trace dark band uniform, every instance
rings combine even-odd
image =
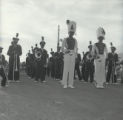
[[[54,53],[55,63],[55,67],[54,65],[55,69],[55,79],[57,79],[62,80],[63,70],[63,53],[61,52],[56,52]]]
[[[6,64],[4,55],[1,54],[0,57],[0,76],[2,77],[1,86],[5,87],[7,79],[5,73],[4,69],[5,70],[4,68],[5,64]],[[3,49],[1,46],[0,49]]]
[[[47,51],[44,49],[40,49],[41,57],[42,58],[38,59],[35,60],[36,64],[36,72],[35,79],[37,82],[39,78],[41,82],[45,81],[46,71],[47,58],[48,54],[47,56]]]
[[[77,54],[77,58],[75,60],[75,68],[74,75],[74,79],[76,79],[75,75],[76,71],[79,79],[80,80],[82,80],[82,76],[80,70],[80,68],[81,56],[80,54]]]
[[[26,72],[29,77],[34,78],[35,73],[34,60],[34,55],[30,53],[28,53],[28,56],[26,58]]]
[[[107,77],[106,78],[106,82],[108,82],[109,84],[111,78],[112,82],[116,83],[117,81],[116,75],[115,71],[116,67],[117,64],[116,64],[118,61],[118,54],[116,53],[111,53],[113,52],[109,53],[108,52],[108,57],[106,63],[107,61],[108,68]]]
[[[51,74],[51,76],[54,80],[55,74],[55,56],[53,50],[51,53],[51,57],[49,58],[48,67],[49,71],[48,72],[49,77]]]
[[[21,54],[22,56],[22,51],[21,46],[17,44],[16,47],[13,45],[10,46],[8,50],[7,55],[9,55],[9,68],[8,79],[11,80],[16,80],[14,81],[19,80],[19,73],[20,59]],[[18,71],[14,71],[14,74],[13,72],[13,67],[15,70],[14,65],[15,67],[14,63],[17,62],[17,65],[16,63]],[[15,54],[17,55],[17,59],[16,61]],[[14,78],[13,76],[14,75]]]
[[[44,82],[45,80],[46,72],[47,60],[48,56],[47,52],[44,48],[45,44],[44,37],[42,37],[42,41],[40,42],[41,48],[37,49],[37,55],[41,57],[35,59],[36,66],[36,70],[35,79],[37,82],[39,78],[41,82]]]
[[[85,60],[84,59],[85,65],[85,73],[84,71],[85,75],[84,74],[85,77],[85,81],[88,82],[90,76],[90,82],[93,82],[94,80],[94,58],[92,56],[90,51],[89,51],[87,52],[86,52],[84,56]]]

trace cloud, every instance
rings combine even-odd
[[[122,35],[122,26],[123,20],[122,16],[123,12],[123,6],[122,8],[123,3],[122,0],[109,0],[111,1],[103,0],[68,0],[14,0],[4,0],[3,2],[2,0],[1,13],[1,23],[2,28],[0,33],[1,35],[0,41],[4,47],[4,54],[6,53],[9,45],[10,45],[12,37],[15,36],[15,33],[18,32],[20,33],[20,39],[19,43],[21,44],[23,49],[23,53],[22,60],[24,60],[27,53],[31,46],[35,44],[35,43],[39,43],[41,39],[41,35],[45,37],[46,44],[46,48],[49,52],[50,48],[54,48],[54,50],[56,50],[57,38],[57,27],[59,23],[60,25],[60,37],[64,39],[67,35],[67,28],[65,23],[66,19],[76,20],[77,24],[77,34],[75,37],[77,38],[79,45],[79,52],[86,51],[90,40],[94,43],[97,42],[96,36],[96,32],[95,32],[98,27],[98,26],[102,26],[105,28],[106,32],[106,38],[105,42],[109,45],[110,42],[112,41],[116,46],[117,47],[121,45]],[[121,49],[117,48],[120,53]]]

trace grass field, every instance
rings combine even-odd
[[[63,89],[59,82],[55,81],[50,78],[46,78],[47,82],[45,83],[36,83],[32,80],[27,77],[26,74],[22,73],[21,76],[21,82],[19,83],[11,83],[8,87],[0,89],[0,120],[123,120],[123,85],[119,84],[120,85],[108,85],[107,88],[103,89],[96,89],[93,84],[79,82],[77,79],[75,82],[75,89]]]

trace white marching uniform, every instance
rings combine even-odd
[[[66,87],[69,86],[67,87],[72,87],[73,86],[74,76],[75,61],[75,59],[77,55],[77,50],[78,46],[77,48],[78,44],[77,46],[77,40],[73,38],[75,41],[74,49],[69,51],[71,52],[70,53],[66,53],[69,49],[68,50],[67,39],[64,39],[63,43],[62,44],[62,51],[64,54],[64,69],[63,74],[62,85]]]
[[[106,73],[105,64],[108,52],[108,51],[106,46],[107,45],[101,42],[97,42],[99,43],[95,43],[92,50],[95,57],[94,63],[95,65],[95,77],[94,75],[95,79],[94,77],[96,83],[96,87],[99,88],[104,88],[104,84],[106,81]],[[103,37],[104,40],[105,36],[105,32],[103,28],[101,27],[100,26],[97,30],[97,37],[99,40],[99,37]]]
[[[94,45],[93,50],[94,52],[95,50],[98,54],[98,57],[100,57],[94,60],[95,68],[95,78],[94,78],[96,83],[96,87],[98,88],[102,88],[105,86],[103,86],[106,81],[106,77],[105,64],[106,59],[108,51],[107,53],[107,48],[105,45],[104,52],[103,54],[99,54],[99,51],[96,45]]]

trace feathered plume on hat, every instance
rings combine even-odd
[[[116,50],[116,47],[112,45],[114,44],[111,42],[110,45],[111,45],[111,49]]]
[[[105,34],[106,34],[104,29],[101,27],[100,26],[97,30],[97,38],[101,37],[105,38]]]
[[[13,37],[13,41],[19,41],[19,37],[18,39],[19,33],[16,33],[16,37]]]
[[[66,20],[66,21],[68,28],[68,33],[71,32],[72,32],[76,33],[76,22],[74,21]]]
[[[42,42],[41,40],[40,45],[44,45],[43,46],[47,43],[44,41],[44,37],[42,35],[41,39],[42,37]]]

